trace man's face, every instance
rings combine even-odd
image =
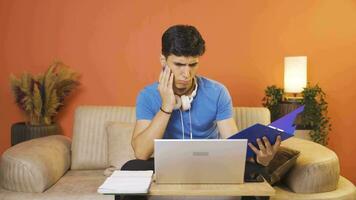
[[[193,82],[193,78],[195,77],[198,67],[199,61],[199,57],[189,57],[170,55],[166,60],[166,62],[174,75],[174,81],[173,88],[175,92],[179,94],[183,94],[189,90],[192,86]]]

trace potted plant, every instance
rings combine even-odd
[[[317,84],[313,86],[308,83],[307,87],[303,88],[301,101],[298,103],[301,105],[305,105],[304,112],[297,119],[297,129],[302,130],[308,130],[309,136],[312,141],[319,143],[323,145],[327,145],[328,139],[328,134],[331,129],[330,119],[327,115],[328,105],[325,99],[326,95],[321,88]],[[283,100],[283,96],[284,92],[283,88],[279,88],[273,84],[272,86],[268,86],[265,90],[265,96],[263,99],[263,105],[269,109],[271,113],[271,120],[273,121],[279,118],[283,115],[288,113],[283,112],[283,106],[288,103]],[[297,105],[294,101],[293,106]]]
[[[69,69],[69,67],[59,61],[54,61],[49,67],[45,73],[34,76],[28,73],[24,73],[18,78],[13,75],[10,78],[10,85],[15,98],[15,102],[19,107],[28,117],[27,121],[13,124],[11,128],[11,144],[14,145],[20,142],[39,137],[56,134],[60,134],[60,129],[55,120],[59,110],[63,107],[64,98],[75,88],[79,85],[78,78],[78,74]]]
[[[310,129],[310,136],[312,140],[323,145],[327,145],[328,141],[328,134],[331,130],[331,126],[330,119],[327,115],[328,111],[328,105],[325,99],[326,95],[322,89],[317,85],[312,86],[308,85],[302,92],[303,98],[301,103],[306,106],[302,114],[300,127],[303,129]]]
[[[283,96],[284,90],[281,88],[276,87],[278,86],[273,85],[272,86],[268,86],[265,90],[265,96],[263,99],[263,106],[268,108],[270,110],[271,116],[271,120],[273,121],[281,117],[281,113],[280,104],[281,104],[283,100]]]

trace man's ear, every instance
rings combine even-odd
[[[160,57],[160,62],[162,67],[165,67],[163,66],[167,65],[166,57],[165,56],[161,54]]]

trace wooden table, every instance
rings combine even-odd
[[[275,194],[275,189],[266,182],[259,182],[239,184],[158,184],[154,181],[151,185],[149,191],[147,195],[152,196],[259,196],[259,199],[267,199]],[[116,195],[114,200],[119,200],[121,196]]]

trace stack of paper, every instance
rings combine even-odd
[[[153,172],[152,170],[144,171],[124,171],[116,170],[112,175],[106,179],[104,183],[97,189],[98,193],[105,194],[144,194],[148,193],[148,190],[150,186],[152,179]]]

